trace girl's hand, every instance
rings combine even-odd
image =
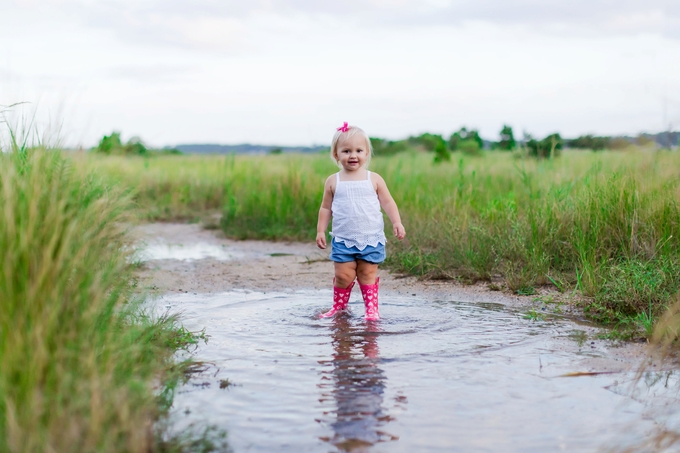
[[[316,242],[317,246],[321,249],[326,249],[326,245],[327,247],[325,232],[319,232],[317,233]]]
[[[398,223],[393,225],[393,232],[395,237],[400,240],[404,239],[406,235],[405,229],[403,225],[400,223]]]

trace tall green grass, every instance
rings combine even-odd
[[[387,163],[383,171],[388,181],[395,180],[395,197],[401,201],[411,230],[410,244],[397,246],[390,263],[399,269],[424,275],[445,275],[471,280],[487,280],[496,275],[502,276],[508,288],[522,294],[531,294],[538,285],[553,285],[564,291],[576,290],[592,298],[586,307],[598,320],[616,322],[644,311],[660,312],[670,298],[680,287],[679,243],[676,232],[680,222],[678,179],[673,169],[680,163],[680,155],[667,153],[566,153],[563,158],[549,161],[519,160],[496,154],[494,159],[459,159],[454,167],[406,173],[401,168],[417,168],[417,161]]]
[[[670,152],[565,152],[560,158],[544,161],[517,159],[508,153],[488,153],[480,157],[454,155],[452,162],[434,166],[429,154],[409,153],[374,159],[371,167],[385,178],[400,208],[408,236],[405,242],[390,241],[388,266],[400,271],[431,278],[455,278],[467,281],[486,280],[501,276],[510,290],[529,295],[540,285],[552,285],[562,291],[575,291],[587,297],[590,314],[603,321],[618,322],[641,313],[657,315],[680,286],[680,245],[677,234],[680,219],[679,154]],[[153,218],[176,218],[205,209],[222,207],[222,228],[229,237],[313,240],[324,178],[337,170],[326,156],[276,156],[187,156],[150,159],[83,159],[80,164],[100,168],[131,189],[141,212]]]
[[[19,148],[0,154],[0,258],[3,266],[0,275],[0,451],[13,453],[44,452],[138,452],[162,451],[168,445],[153,425],[164,411],[156,393],[168,374],[174,351],[194,340],[177,328],[173,317],[154,321],[143,315],[133,300],[133,282],[123,226],[128,219],[130,200],[89,172],[79,172],[57,152]]]
[[[207,157],[192,156],[134,157],[117,156],[103,157],[91,154],[73,153],[73,164],[79,172],[86,173],[93,170],[107,179],[108,183],[133,196],[133,201],[138,217],[144,220],[193,220],[208,211],[222,209],[230,182],[230,175],[234,174],[235,161],[232,157],[211,156]]]

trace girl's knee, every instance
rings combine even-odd
[[[378,269],[378,265],[366,265],[364,266],[359,266],[357,270],[357,277],[362,284],[374,284],[377,277]]]
[[[339,288],[346,288],[354,281],[356,277],[356,273],[351,271],[341,270],[336,270],[335,275],[335,286]]]
[[[370,269],[361,269],[357,271],[357,276],[360,277],[369,278],[374,276],[377,275],[377,268],[373,269],[368,268]]]

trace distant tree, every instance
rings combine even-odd
[[[435,154],[434,161],[436,163],[441,163],[446,161],[450,161],[451,157],[451,153],[447,147],[445,142],[442,138],[436,145],[434,150]]]
[[[108,136],[105,135],[100,141],[98,145],[94,150],[105,154],[109,154],[116,153],[116,151],[123,148],[123,145],[120,138],[120,132],[116,132],[114,131]]]
[[[382,149],[386,146],[387,140],[380,138],[374,137],[370,137],[369,140],[370,140],[371,146],[374,151],[374,152]]]
[[[452,133],[452,134],[449,139],[449,143],[448,143],[450,151],[454,151],[458,150],[460,144],[464,139],[462,134],[467,135],[467,131],[465,127],[463,127],[460,131]]]
[[[434,151],[438,144],[444,141],[443,137],[441,135],[428,133],[424,133],[418,136],[413,136],[409,137],[408,141],[413,145],[420,145],[428,151]]]
[[[387,140],[379,138],[371,137],[370,139],[374,154],[378,156],[383,156],[396,154],[404,151],[408,149],[408,140],[392,141]]]
[[[450,136],[449,141],[449,148],[452,152],[458,150],[462,143],[468,140],[476,142],[480,150],[483,148],[483,141],[479,135],[478,131],[473,129],[469,131],[466,127],[462,127],[459,131],[455,132]]]
[[[269,150],[269,154],[281,154],[282,152],[282,148],[280,147],[274,147]]]
[[[498,149],[503,150],[511,150],[515,149],[516,145],[516,141],[515,141],[513,132],[512,127],[508,125],[504,125],[500,133],[500,140],[498,144]]]
[[[144,155],[147,153],[147,149],[145,145],[144,145],[139,137],[132,137],[127,143],[124,148],[125,154],[132,155]]]
[[[583,135],[575,139],[569,140],[566,143],[567,146],[571,148],[584,149],[589,149],[595,151],[602,150],[610,148],[611,141],[611,137],[598,136],[589,135]]]
[[[483,140],[481,138],[477,130],[470,130],[465,138],[465,140],[470,140],[476,142],[479,148],[482,149],[484,146]]]
[[[559,133],[554,133],[539,141],[532,138],[529,134],[525,134],[526,141],[525,145],[529,156],[537,158],[550,158],[557,157],[560,153],[563,147],[563,141]]]
[[[119,132],[113,132],[108,136],[104,136],[100,141],[97,147],[94,148],[93,151],[109,155],[113,154],[126,155],[146,155],[148,150],[139,137],[133,137],[125,144],[122,143]]]

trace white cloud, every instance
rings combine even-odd
[[[587,36],[621,34],[654,33],[680,40],[680,3],[663,0],[572,0],[568,2],[557,0],[348,0],[341,2],[326,0],[253,0],[246,2],[238,0],[195,0],[191,2],[159,0],[102,0],[45,0],[39,3],[24,0],[13,2],[25,8],[32,8],[45,12],[60,12],[76,18],[84,25],[99,29],[111,29],[122,38],[141,44],[160,44],[233,52],[255,39],[249,32],[253,23],[264,17],[275,17],[294,26],[304,17],[314,21],[332,20],[338,27],[391,29],[438,26],[457,27],[472,22],[487,22],[491,24],[523,27],[546,34],[563,33]]]

